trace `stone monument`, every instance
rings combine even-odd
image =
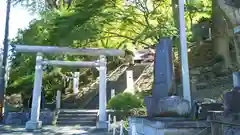
[[[232,90],[225,93],[224,93],[223,97],[224,99],[223,104],[224,102],[224,119],[223,117],[224,122],[231,123],[239,123],[240,117],[240,108],[238,103],[240,102],[240,72],[234,72],[233,75],[233,88]],[[224,125],[223,128],[224,135],[238,135],[240,134],[240,130],[239,126],[234,126]]]
[[[170,38],[165,38],[161,39],[159,44],[156,45],[156,49],[154,65],[154,80],[152,92],[152,96],[145,97],[144,101],[146,105],[147,109],[148,116],[152,117],[157,116],[174,116],[178,115],[182,116],[190,112],[190,107],[188,101],[187,101],[182,98],[178,96],[171,96],[169,97],[168,93],[172,90],[174,73],[173,73],[172,50],[172,42]]]
[[[224,110],[225,116],[232,115],[232,114],[236,114],[240,113],[240,108],[238,104],[236,104],[240,102],[240,72],[234,72],[233,75],[233,89],[231,91],[224,93],[223,98],[224,96]]]

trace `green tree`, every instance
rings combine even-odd
[[[71,6],[75,1],[76,0],[12,0],[12,1],[16,6],[16,4],[20,4],[28,9],[29,11],[37,13],[42,12],[49,10],[60,9],[69,9]]]
[[[171,4],[171,0],[157,1],[153,1],[151,2],[136,0],[131,3],[126,3],[119,0],[115,1],[95,0],[83,0],[81,1],[74,1],[71,8],[59,8],[52,10],[47,10],[40,13],[41,18],[38,20],[33,20],[30,24],[29,28],[24,30],[19,31],[18,36],[11,42],[19,44],[40,45],[49,45],[66,46],[78,48],[94,47],[103,48],[121,48],[125,45],[130,46],[135,46],[140,48],[144,46],[149,46],[154,45],[159,42],[160,38],[166,36],[172,36],[176,35],[176,30],[173,25],[174,21],[172,17]],[[12,61],[12,67],[10,74],[9,86],[7,90],[8,94],[21,92],[24,95],[28,95],[32,92],[34,71],[35,59],[33,55],[25,54],[16,54]],[[70,71],[63,68],[50,67],[46,69],[44,76],[44,84],[45,90],[52,94],[48,95],[53,95],[54,91],[64,87],[62,81],[62,76],[67,75],[66,71]],[[90,60],[97,59],[94,57],[88,57],[84,56],[74,57],[67,55],[46,55],[46,59],[75,60]],[[116,66],[118,62],[114,59],[113,61],[110,61],[111,66]],[[114,58],[109,58],[110,60]]]

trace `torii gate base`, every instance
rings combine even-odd
[[[32,130],[41,129],[42,127],[42,121],[31,121],[31,120],[27,122],[25,126],[25,129],[28,130]]]
[[[108,129],[108,125],[107,121],[98,121],[96,127],[99,129]]]

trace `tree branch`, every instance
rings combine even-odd
[[[143,41],[136,41],[136,39],[123,35],[116,33],[107,31],[103,31],[103,32],[109,34],[114,35],[116,35],[112,37],[120,37],[125,38],[129,40],[131,40],[135,42],[138,42],[144,45],[148,46],[150,45]]]

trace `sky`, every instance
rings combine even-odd
[[[28,11],[19,5],[17,6],[11,7],[10,18],[10,22],[9,27],[10,25],[9,32],[9,39],[13,38],[17,35],[18,29],[28,28],[27,27],[30,21],[36,17],[37,16],[31,15],[31,14],[27,12]],[[8,0],[0,0],[0,46],[2,46],[4,37],[5,22],[6,10],[6,1]]]

